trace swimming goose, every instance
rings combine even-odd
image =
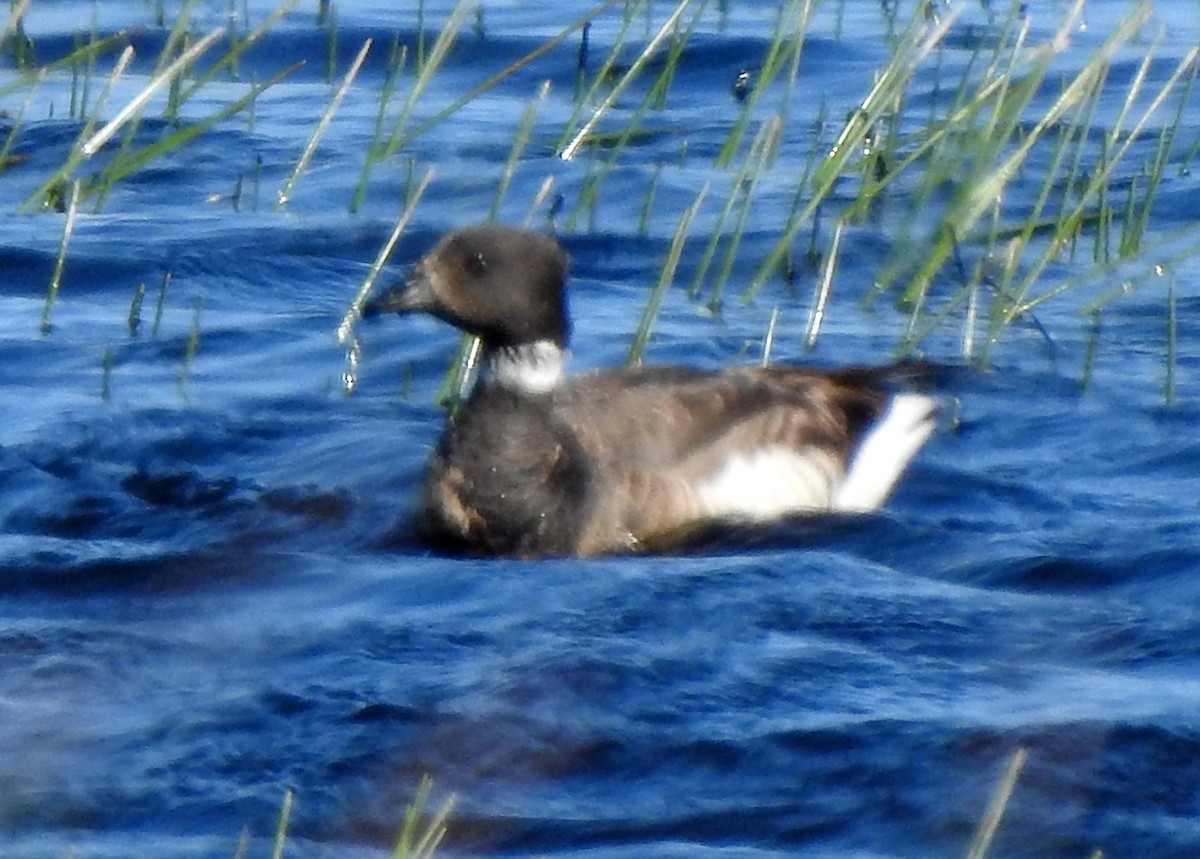
[[[909,372],[902,366],[824,370],[792,366],[738,367],[715,373],[674,366],[635,366],[564,375],[569,326],[565,292],[568,257],[553,238],[524,229],[488,224],[459,229],[442,238],[405,280],[364,306],[363,316],[386,312],[430,314],[482,339],[481,377],[448,424],[429,466],[420,523],[423,533],[440,544],[478,554],[522,556],[583,556],[674,548],[705,526],[769,522],[802,515],[878,509],[935,426],[937,405],[929,396],[891,391],[893,381]]]

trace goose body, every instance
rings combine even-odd
[[[569,327],[565,301],[566,255],[551,237],[509,227],[485,224],[449,233],[418,263],[409,279],[368,304],[363,314],[426,312],[482,337],[482,377],[447,426],[429,467],[421,516],[422,531],[436,541],[476,553],[520,556],[587,555],[669,548],[704,526],[725,523],[767,523],[799,515],[878,509],[935,426],[937,406],[928,395],[893,392],[895,379],[911,372],[903,367],[852,368],[831,371],[792,366],[738,367],[715,373],[674,366],[619,367],[575,375],[563,374]]]

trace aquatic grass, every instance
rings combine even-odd
[[[297,182],[307,167],[321,139],[331,123],[333,118],[358,74],[372,46],[372,39],[368,38],[363,44],[315,127],[293,169],[284,182],[277,194],[276,211],[281,210],[288,202]]]
[[[123,32],[100,39],[95,39],[77,48],[63,58],[36,68],[23,70],[12,81],[0,86],[0,98],[37,84],[40,80],[53,73],[75,67],[82,61],[88,61],[100,55],[107,53],[127,44],[128,38]]]
[[[185,2],[165,41],[148,82],[99,131],[95,130],[116,82],[124,76],[133,57],[126,33],[99,38],[93,21],[88,42],[79,45],[66,57],[24,74],[0,90],[0,96],[25,87],[28,99],[44,77],[66,69],[72,74],[69,113],[83,122],[78,138],[59,167],[50,174],[20,208],[26,212],[49,206],[62,196],[57,189],[73,178],[81,178],[81,200],[95,197],[95,211],[100,211],[112,186],[153,159],[180,147],[227,117],[253,103],[260,92],[295,71],[296,65],[264,84],[252,86],[249,99],[241,99],[195,124],[187,125],[140,149],[133,148],[142,112],[153,97],[165,88],[169,94],[164,116],[175,123],[181,106],[221,70],[230,66],[243,51],[256,42],[295,5],[295,0],[285,1],[243,39],[235,40],[226,55],[214,60],[203,73],[195,76],[190,86],[182,86],[183,78],[210,49],[223,38],[226,28],[217,28],[188,45],[190,14],[198,0]],[[124,49],[109,74],[104,88],[95,100],[89,96],[96,58],[123,45]],[[85,177],[76,175],[87,161],[105,148],[111,149],[107,163]],[[107,144],[118,133],[122,133],[121,143],[113,149]]]
[[[707,4],[703,1],[697,5],[688,24],[681,31],[678,25],[668,41],[667,55],[660,71],[643,100],[647,107],[654,110],[664,110],[667,105],[667,96],[674,81],[677,68],[686,45],[706,9]],[[629,123],[626,130],[631,135],[636,127],[635,123]]]
[[[179,59],[185,54],[192,11],[199,0],[188,0],[183,5],[156,60],[151,76],[152,82],[170,67],[172,58]],[[132,145],[140,128],[142,116],[151,94],[146,94],[146,100],[132,109],[124,126],[121,141],[117,149],[117,155],[127,152]],[[179,124],[181,74],[173,73],[167,79],[167,101],[163,116],[171,124]],[[102,178],[93,183],[99,187],[94,209],[97,213],[102,209],[110,183]]]
[[[297,63],[278,73],[263,83],[252,85],[246,94],[221,108],[208,117],[186,124],[173,133],[137,149],[117,155],[102,174],[103,184],[95,189],[101,201],[114,184],[139,170],[148,163],[159,157],[172,153],[226,119],[246,108],[263,92],[288,77],[304,64]]]
[[[589,153],[579,185],[579,189],[575,197],[575,204],[567,215],[564,226],[565,232],[575,232],[578,221],[584,214],[589,214],[594,225],[599,199],[599,187],[600,169],[597,158]]]
[[[1185,111],[1190,102],[1200,65],[1194,58],[1190,66],[1190,74],[1185,70],[1183,77],[1183,87],[1178,96],[1178,102],[1173,121],[1163,126],[1159,133],[1155,156],[1147,173],[1147,186],[1137,211],[1131,218],[1133,224],[1130,230],[1130,241],[1122,244],[1123,255],[1128,256],[1139,251],[1144,236],[1150,225],[1151,214],[1178,131],[1185,119]]]
[[[30,0],[14,0],[10,5],[9,14],[0,30],[0,40],[6,39],[15,33],[21,25],[30,4]]]
[[[408,96],[383,143],[374,142],[369,148],[356,192],[352,200],[352,208],[356,211],[365,195],[367,179],[374,163],[389,159],[414,140],[432,129],[466,105],[533,62],[563,42],[574,32],[586,26],[593,19],[617,4],[621,0],[606,0],[583,14],[553,37],[483,81],[425,120],[410,125],[411,115],[417,102],[446,56],[462,25],[470,6],[468,0],[462,0],[452,11],[427,58],[422,49],[418,53],[418,76],[410,88]],[[385,109],[391,93],[381,94],[381,111]]]
[[[346,349],[346,364],[341,380],[344,392],[348,394],[356,390],[358,378],[358,366],[361,360],[361,345],[356,334],[355,327],[362,314],[362,310],[368,296],[414,213],[417,205],[434,176],[432,168],[427,170],[398,219],[388,239],[381,248],[363,281],[342,318],[336,331],[337,342]]]
[[[192,368],[199,350],[201,339],[201,318],[203,303],[200,298],[196,298],[193,303],[192,323],[182,351],[180,368],[176,381],[176,387],[179,394],[185,401],[189,399],[188,394],[188,384],[190,380]]]
[[[251,838],[249,828],[244,827],[239,835],[237,843],[235,847],[232,859],[246,859],[250,848]]]
[[[401,44],[398,35],[393,38],[389,51],[387,63],[387,72],[382,83],[377,100],[378,104],[370,141],[367,145],[359,175],[348,209],[350,214],[357,214],[366,198],[371,173],[374,166],[381,159],[380,154],[383,150],[383,137],[385,130],[388,109],[398,85],[399,77],[407,65],[408,47]]]
[[[814,5],[814,0],[792,0],[786,4],[780,4],[772,39],[758,73],[753,78],[754,82],[743,99],[740,113],[717,154],[714,163],[719,168],[730,166],[743,138],[758,104],[783,69],[788,69],[788,80],[778,121],[783,122],[798,73],[799,64]]]
[[[27,211],[44,205],[48,193],[53,187],[66,180],[86,160],[97,153],[104,144],[127,122],[176,74],[193,62],[220,38],[224,28],[216,28],[162,70],[107,123],[97,131],[93,129],[115,83],[124,73],[133,57],[132,47],[127,46],[110,75],[105,89],[94,106],[92,116],[86,121],[78,139],[65,161],[26,201],[23,207]]]
[[[416,48],[416,64],[418,68],[424,67],[426,63],[425,8],[425,0],[418,0],[416,11],[416,35],[417,39]]]
[[[608,150],[608,157],[602,161],[590,161],[583,187],[567,220],[566,229],[571,232],[582,213],[587,212],[591,221],[595,220],[600,186],[622,157],[629,144],[633,141],[650,137],[663,132],[643,130],[642,125],[647,112],[662,108],[685,44],[699,22],[708,3],[701,0],[687,24],[681,27],[678,18],[674,22],[666,58],[662,64],[657,76],[647,89],[639,104],[617,130],[608,132],[585,129],[579,132],[579,145]],[[655,48],[647,47],[638,57],[652,58]],[[631,76],[635,71],[632,65],[626,75]],[[613,51],[608,59],[613,60],[617,53]],[[675,11],[682,12],[682,6]]]
[[[1024,747],[1019,747],[1011,754],[1001,779],[994,792],[965,855],[966,859],[983,859],[989,850],[1015,788],[1018,779],[1028,759],[1028,750]]]
[[[531,226],[538,210],[550,196],[554,189],[555,181],[554,176],[547,176],[543,181],[528,210],[523,223],[526,228]],[[554,210],[553,205],[547,213],[547,230],[553,233],[553,224]]]
[[[93,135],[93,130],[98,121],[95,114],[84,122],[82,129],[66,160],[25,202],[23,208],[26,212],[41,208],[54,208],[48,204],[53,198],[55,192],[65,183],[76,168],[90,156],[85,150],[85,144]],[[95,109],[96,115],[102,109],[115,83],[124,73],[133,58],[133,48],[127,45],[119,57],[97,102]]]
[[[637,228],[637,235],[644,237],[648,235],[652,210],[659,182],[661,177],[662,164],[655,166],[652,174],[647,184],[647,188],[640,211]]]
[[[998,21],[999,37],[971,51],[956,80],[942,66],[955,11],[937,18],[924,3],[899,27],[892,49],[863,100],[828,134],[811,135],[808,157],[794,174],[790,214],[742,295],[751,301],[769,278],[796,276],[797,240],[804,241],[818,282],[829,271],[821,218],[847,225],[878,216],[886,202],[898,235],[871,297],[890,296],[909,318],[897,352],[916,351],[929,334],[948,324],[959,327],[959,347],[967,360],[983,360],[1008,327],[1026,323],[1051,336],[1033,315],[1039,305],[1081,281],[1041,283],[1048,265],[1078,247],[1093,249],[1093,274],[1138,255],[1149,260],[1155,243],[1146,244],[1156,201],[1171,167],[1196,75],[1196,50],[1189,52],[1156,92],[1146,93],[1159,44],[1154,37],[1119,96],[1117,117],[1096,143],[1094,117],[1103,92],[1110,105],[1109,69],[1114,52],[1135,37],[1149,14],[1142,3],[1063,81],[1050,76],[1079,11],[1078,3],[1042,44],[1030,44],[1030,26],[1015,4]],[[581,218],[595,228],[610,169],[648,132],[642,126],[648,111],[659,109],[707,3],[680,0],[659,13],[647,2],[626,2],[621,27],[568,119],[552,131],[562,158],[590,148],[581,187],[571,202],[568,230]],[[741,132],[732,128],[722,142],[718,186],[730,188],[724,199],[707,198],[718,220],[694,269],[691,290],[717,312],[760,196],[780,193],[779,182],[761,182],[796,123],[812,121],[797,113],[792,91],[815,4],[810,0],[781,4],[762,64],[744,94]],[[88,132],[28,204],[65,206],[70,181],[78,181],[79,200],[95,197],[97,212],[110,188],[152,159],[177,149],[238,110],[252,116],[256,96],[278,79],[250,86],[247,97],[138,149],[134,132],[149,96],[144,89],[97,133],[105,102],[128,63],[119,59],[98,98],[78,101]],[[413,117],[449,54],[476,7],[460,0],[430,44],[424,44],[398,114],[390,115],[408,53],[394,40],[388,75],[380,89],[375,132],[349,206],[355,212],[364,200],[371,168],[579,30],[583,54],[590,22],[617,2],[601,3],[516,61],[420,122]],[[201,75],[182,49],[191,0],[176,19],[155,70],[177,70],[150,83],[171,88],[168,116],[262,35],[296,3],[284,2],[244,38],[223,27],[224,56],[207,59]],[[543,83],[526,108],[494,192],[489,217],[497,217],[529,140],[540,133],[538,109],[547,96]],[[284,186],[283,203],[307,164],[336,107],[336,94]],[[649,162],[637,230],[647,228],[665,158]],[[1004,198],[1032,173],[1037,177],[1032,206],[1015,218]],[[755,113],[745,105],[779,92],[781,106],[760,121],[749,147],[744,142]],[[527,220],[553,199],[545,215],[551,224],[562,205],[548,176]],[[642,100],[613,122],[615,104],[637,79],[646,79]],[[934,95],[919,115],[908,106],[915,81],[927,89],[932,65]],[[617,61],[644,20],[648,38],[629,65]],[[100,55],[93,39],[74,52],[69,68],[81,69]],[[83,174],[88,158],[104,148],[110,157],[98,172]],[[419,174],[415,160],[407,155],[406,207]],[[51,66],[22,77],[29,98]],[[231,198],[239,208],[246,190],[240,175]],[[1169,107],[1175,115],[1163,125],[1153,125],[1153,117]],[[816,123],[828,122],[824,97],[817,105]],[[355,84],[349,72],[338,91],[343,97]],[[125,134],[118,148],[99,135]],[[0,162],[17,137],[12,125]],[[1139,155],[1148,140],[1153,155]]]
[[[13,55],[13,65],[18,69],[24,69],[28,66],[27,54],[30,43],[24,29],[24,17],[30,5],[30,0],[11,0],[9,14],[0,30],[0,45],[9,45]]]
[[[336,72],[338,56],[337,8],[335,3],[330,3],[324,7],[321,17],[321,26],[325,32],[325,77],[326,81],[332,81]]]
[[[14,66],[18,69],[24,69],[36,66],[36,57],[33,50],[33,45],[24,29],[24,17],[29,5],[28,0],[20,0],[10,5],[10,14],[0,35],[0,43],[6,43],[11,51]]]
[[[51,316],[54,304],[59,292],[66,261],[67,249],[74,229],[79,199],[79,182],[72,183],[69,199],[66,208],[64,224],[50,282],[48,286],[39,327],[42,334],[48,334],[51,330]]]
[[[151,337],[156,338],[159,332],[164,312],[167,293],[173,278],[172,272],[168,269],[164,273],[159,285],[158,293],[153,321],[151,329]]]
[[[403,144],[408,142],[405,133],[411,115],[437,71],[445,61],[451,48],[455,42],[473,4],[473,0],[459,0],[452,9],[427,55],[424,50],[424,32],[422,24],[423,4],[419,7],[418,30],[418,46],[416,60],[416,76],[409,89],[408,95],[394,123],[388,141],[384,146],[381,154],[385,159],[398,151]]]
[[[1194,70],[1200,51],[1200,47],[1195,47],[1185,55],[1166,82],[1121,141],[1109,145],[1100,168],[1094,170],[1087,186],[1065,220],[1058,225],[1042,253],[1028,269],[1014,289],[1011,300],[1003,307],[994,325],[994,331],[1000,331],[1020,316],[1032,310],[1047,300],[1064,292],[1060,285],[1051,286],[1041,293],[1031,296],[1031,291],[1070,233],[1085,216],[1089,203],[1096,200],[1102,217],[1097,232],[1105,234],[1104,221],[1110,208],[1102,201],[1118,166],[1127,160],[1129,149],[1142,133],[1148,122],[1182,78]],[[1143,242],[1139,236],[1136,245],[1131,245],[1122,256],[1127,258],[1142,250]]]
[[[732,178],[730,190],[718,215],[713,229],[697,264],[689,290],[689,295],[695,300],[699,295],[724,233],[724,225],[731,215],[740,195],[748,201],[753,198],[751,175],[752,166],[755,162],[753,144],[749,155],[742,163],[738,171]],[[720,307],[720,286],[715,285],[709,307]],[[760,130],[756,145],[762,137],[767,126],[765,124]]]
[[[141,312],[144,300],[146,290],[146,286],[144,282],[139,282],[134,291],[130,304],[129,311],[127,317],[127,326],[131,336],[136,336],[140,330],[141,322]]]
[[[222,56],[200,73],[195,75],[189,85],[181,90],[178,101],[181,105],[187,102],[199,91],[227,69],[235,71],[236,63],[245,52],[262,40],[265,35],[294,9],[299,0],[285,0],[264,17],[262,21],[240,38],[232,41]]]
[[[405,808],[390,859],[432,859],[444,839],[449,818],[457,804],[457,796],[451,793],[434,809],[431,804],[434,781],[427,774],[421,778],[411,801]],[[284,859],[296,794],[288,788],[284,793],[272,838],[271,859]],[[234,859],[241,859],[248,854],[251,839],[248,831],[243,830],[235,848]]]
[[[527,106],[521,117],[502,171],[488,216],[488,220],[493,220],[497,217],[502,203],[515,173],[517,164],[529,141],[540,108],[549,94],[551,85],[549,80],[543,82],[537,93]]]
[[[39,88],[41,79],[37,80],[29,89],[21,106],[11,117],[11,123],[5,135],[3,144],[0,148],[0,172],[25,159],[12,155],[12,150],[15,144],[27,113]]]
[[[234,187],[229,197],[232,210],[240,213],[243,190],[244,176],[240,173],[235,180]],[[210,198],[211,203],[218,200]]]
[[[640,365],[655,321],[667,290],[671,286],[692,223],[703,202],[708,190],[707,182],[699,191],[690,207],[681,215],[656,283],[649,296],[642,313],[626,359],[628,365]]]
[[[464,93],[448,105],[422,121],[410,123],[413,108],[435,72],[462,24],[455,16],[456,6],[438,38],[446,37],[446,45],[439,59],[431,53],[431,58],[418,62],[419,74],[410,91],[408,97],[385,142],[377,151],[375,160],[386,160],[468,104],[550,51],[604,12],[618,4],[622,0],[605,0],[573,21],[557,34]],[[461,5],[466,9],[470,6],[464,1]],[[453,31],[447,32],[452,23]]]
[[[912,308],[911,320],[915,321],[922,311],[928,286],[953,253],[959,238],[965,235],[984,212],[979,204],[991,205],[999,196],[1012,173],[997,183],[995,173],[988,173],[994,162],[1004,156],[1049,64],[1050,52],[1044,51],[1034,64],[1041,67],[1031,74],[1022,74],[1020,81],[1013,83],[1016,60],[1023,47],[1025,34],[1022,29],[1003,68],[990,67],[981,89],[960,106],[960,114],[952,127],[962,130],[952,137],[948,134],[935,134],[930,151],[930,163],[945,165],[944,172],[926,185],[930,187],[941,185],[955,175],[956,192],[940,218],[935,233],[933,254],[921,249],[919,261],[900,298]],[[1037,135],[1028,133],[1021,138],[1025,146],[1031,146]],[[890,278],[884,278],[879,285],[885,290],[890,284]],[[962,211],[968,205],[978,206],[973,212]],[[1019,159],[1008,163],[1019,165]]]
[[[836,269],[844,226],[844,222],[838,221],[834,230],[829,250],[825,255],[824,264],[814,292],[814,296],[804,337],[804,347],[810,350],[815,347],[825,316],[834,276]]]
[[[79,105],[80,75],[78,63],[72,63],[71,68],[71,80],[70,93],[68,107],[68,117],[74,119],[77,115],[77,106]],[[81,46],[80,36],[77,32],[73,37],[73,44],[77,51]]]
[[[189,38],[192,12],[199,0],[185,0],[169,32],[163,47],[156,59],[152,77],[159,75],[169,67],[172,57],[186,53],[185,46]],[[168,80],[168,96],[164,115],[169,122],[177,122],[180,103],[180,76],[174,73]],[[139,108],[134,115],[133,121],[129,123],[126,129],[126,146],[135,132],[140,121],[141,109]]]
[[[904,201],[896,192],[905,176],[916,177],[916,209],[933,208],[932,249],[923,239],[900,241],[878,280],[878,294],[892,293],[909,314],[909,324],[897,351],[910,352],[932,331],[957,317],[964,358],[983,359],[1005,329],[1024,319],[1054,348],[1050,333],[1032,314],[1038,296],[1031,291],[1049,263],[1090,229],[1101,260],[1138,253],[1197,71],[1191,51],[1146,106],[1140,102],[1154,48],[1124,92],[1125,107],[1105,137],[1098,167],[1091,155],[1093,118],[1114,52],[1133,38],[1148,18],[1148,5],[1136,6],[1068,79],[1052,85],[1049,77],[1082,9],[1077,2],[1042,44],[1029,44],[1029,22],[1015,3],[999,23],[1001,38],[972,52],[959,80],[943,81],[939,70],[936,89],[949,93],[949,101],[935,98],[928,118],[914,131],[903,132],[908,91],[929,57],[937,64],[956,11],[939,18],[922,5],[898,34],[894,50],[869,91],[820,157],[815,144],[784,230],[751,279],[744,296],[748,301],[780,270],[790,277],[793,240],[806,228],[815,238],[820,215],[845,177],[854,177],[855,191],[850,206],[839,204],[839,223],[852,223],[886,200]],[[708,243],[695,270],[691,292],[697,295],[723,241],[727,248],[709,307],[718,308],[720,287],[730,274],[755,196],[754,178],[765,169],[772,148],[755,143],[737,164],[726,163],[735,173]],[[1130,179],[1118,179],[1150,118],[1177,89],[1176,121],[1158,131],[1156,156]],[[1042,161],[1032,209],[1011,224],[1004,198],[1013,181],[1023,178],[1035,152]],[[606,169],[589,162],[568,229],[581,211],[595,213]],[[612,90],[584,124],[565,139],[560,158],[576,155],[615,98]],[[798,60],[778,27],[763,68],[790,71]],[[930,287],[951,263],[962,273],[958,290],[930,305]],[[641,115],[637,112],[604,136],[614,141],[609,163],[619,155]],[[788,6],[789,28],[804,31],[811,5],[796,1]],[[1122,208],[1114,208],[1108,199],[1120,180]],[[1121,227],[1110,250],[1107,240],[1110,225]],[[786,134],[787,116],[782,109],[774,118]],[[612,63],[581,100],[587,102]],[[902,234],[916,219],[900,218]],[[978,261],[962,264],[964,248]],[[1035,101],[1050,95],[1047,106],[1035,109]],[[947,187],[952,191],[944,200],[934,195]],[[761,78],[751,93],[767,91]],[[655,37],[663,39],[667,30],[659,25]],[[646,198],[651,200],[656,182],[650,182]],[[628,70],[616,87],[630,81]]]
[[[603,116],[607,114],[617,99],[638,75],[662,43],[675,28],[683,13],[693,0],[679,0],[675,8],[637,57],[578,131],[573,134],[558,155],[564,161],[570,161],[577,153],[580,147]]]
[[[970,363],[976,352],[976,341],[979,310],[979,298],[982,273],[982,266],[976,266],[963,293],[966,298],[966,307],[962,324],[962,332],[960,340],[959,357],[966,363]]]
[[[158,91],[184,69],[194,62],[224,35],[224,28],[216,28],[187,49],[177,58],[156,74],[142,90],[121,109],[113,119],[83,143],[80,149],[84,156],[94,155],[124,124],[137,114]]]
[[[1089,314],[1087,334],[1080,383],[1080,393],[1087,393],[1090,387],[1098,355],[1101,332],[1101,320],[1102,314],[1098,309]]]
[[[473,335],[463,334],[459,339],[446,370],[434,395],[434,402],[440,407],[453,414],[469,391],[475,374],[481,346],[479,338]]]
[[[832,192],[836,183],[854,157],[869,129],[891,107],[912,78],[923,59],[944,36],[956,16],[956,8],[928,32],[919,25],[920,12],[916,13],[898,49],[878,76],[874,85],[857,109],[852,111],[825,158],[814,170],[810,180],[809,201],[793,213],[778,239],[753,276],[745,294],[747,299],[753,298],[777,269],[797,236],[814,213]]]
[[[277,823],[272,845],[272,859],[283,859],[287,833],[295,794],[290,789],[285,791]]]
[[[101,360],[101,384],[100,397],[103,402],[107,402],[111,401],[112,391],[111,379],[115,361],[115,357],[111,347],[105,347],[102,353]]]
[[[711,311],[718,312],[725,287],[732,273],[741,241],[749,219],[752,204],[760,179],[776,159],[784,126],[782,117],[775,115],[764,121],[756,135],[742,169],[737,176],[725,212],[731,211],[734,199],[740,194],[741,204],[737,219],[726,243],[725,253],[708,304]]]
[[[760,361],[760,366],[765,368],[771,365],[771,355],[775,339],[780,312],[779,306],[775,305],[772,309],[769,319],[767,329],[764,335],[762,354]]]
[[[449,794],[435,809],[432,805],[433,780],[426,774],[420,780],[411,800],[405,808],[393,848],[390,853],[391,859],[433,859],[442,843],[448,830],[449,820],[457,804],[457,795]],[[965,859],[986,859],[1016,790],[1018,782],[1029,760],[1029,749],[1019,745],[1008,757],[1004,769],[989,798],[964,855]],[[272,838],[271,859],[285,857],[295,795],[291,789],[285,790]],[[243,830],[235,846],[234,859],[240,859],[248,855],[251,838],[248,830]],[[1088,859],[1103,859],[1103,850],[1094,847]],[[765,352],[763,366],[768,366]],[[771,325],[773,329],[775,317],[773,312]]]
[[[261,154],[256,154],[251,173],[251,192],[252,210],[257,212],[259,210],[261,183],[261,178],[263,162]]]
[[[1168,281],[1167,288],[1167,316],[1166,347],[1163,398],[1166,405],[1170,406],[1175,403],[1177,394],[1176,385],[1176,368],[1178,356],[1178,317],[1175,284],[1173,278]]]
[[[421,779],[414,798],[406,808],[397,842],[392,854],[392,859],[431,859],[443,840],[447,829],[447,822],[457,802],[457,798],[451,793],[431,815],[428,811],[432,792],[432,779],[426,775]]]
[[[635,0],[634,4],[625,3],[621,24],[607,52],[585,90],[582,84],[587,75],[586,67],[589,57],[589,30],[591,19],[585,22],[578,57],[573,111],[564,123],[559,137],[553,149],[561,154],[579,128],[588,106],[597,102],[601,90],[614,74],[620,56],[628,39],[633,19],[629,13],[633,7],[644,4],[647,0]],[[604,12],[621,0],[614,0],[604,5]]]
[[[928,25],[913,16],[869,94],[849,116],[824,156],[797,189],[790,218],[771,251],[757,269],[744,296],[750,300],[790,260],[792,244],[807,224],[813,231],[820,212],[844,177],[856,176],[853,203],[842,207],[841,222],[857,220],[883,199],[899,199],[892,191],[906,174],[917,176],[916,209],[935,206],[931,241],[900,241],[878,280],[878,294],[893,292],[911,317],[898,351],[909,351],[958,312],[962,317],[962,349],[981,358],[1007,328],[1029,314],[1044,296],[1031,292],[1047,266],[1087,228],[1093,230],[1097,261],[1138,253],[1196,73],[1195,51],[1188,52],[1165,83],[1142,104],[1149,57],[1126,88],[1118,121],[1105,134],[1097,166],[1086,151],[1094,145],[1088,131],[1114,52],[1133,38],[1148,17],[1148,5],[1138,5],[1088,58],[1080,71],[1065,80],[1046,108],[1033,111],[1034,97],[1045,97],[1051,66],[1064,49],[1080,7],[1076,5],[1047,43],[1027,45],[1028,23],[1018,23],[1014,12],[1003,25],[1004,43],[972,56],[961,80],[947,88],[953,93],[947,113],[930,117],[919,130],[900,138],[906,94],[918,66],[939,47],[952,16]],[[1047,159],[1031,211],[1014,224],[1005,223],[1004,193],[1036,153]],[[1142,138],[1151,118],[1179,90],[1174,122],[1157,131],[1156,155],[1129,179],[1117,180],[1128,164],[1133,143]],[[929,290],[938,274],[960,256],[965,245],[985,259],[1001,262],[984,276],[984,265],[958,266],[965,274],[959,291],[928,307]],[[702,257],[695,284],[699,283],[712,259],[712,249]],[[954,190],[945,201],[934,201],[933,191],[950,185]],[[1120,209],[1110,203],[1111,188],[1121,180]],[[716,231],[723,233],[731,211],[727,200]],[[1111,225],[1120,227],[1111,249],[1106,239]],[[757,157],[754,145],[738,169],[745,176],[748,157]],[[1043,326],[1031,317],[1030,322],[1048,337]],[[901,233],[911,229],[901,218]]]
[[[573,99],[578,105],[581,96],[586,75],[589,56],[591,22],[587,22],[582,29],[579,45],[577,50],[576,71],[574,78]]]
[[[1119,27],[1073,81],[1067,86],[1051,108],[1022,139],[1013,152],[999,164],[977,179],[970,190],[956,201],[945,214],[946,222],[958,224],[957,235],[967,235],[984,210],[983,201],[999,198],[1036,141],[1071,107],[1085,102],[1090,88],[1096,84],[1115,49],[1129,39],[1149,12],[1144,4]],[[1103,199],[1113,172],[1123,159],[1133,137],[1128,137],[1101,161],[1101,166],[1093,171],[1088,186],[1065,219],[1052,226],[1053,234],[1040,259],[1015,287],[1006,282],[998,294],[1006,299],[997,303],[985,347],[1020,315],[1018,308],[1024,307],[1023,299],[1034,279],[1054,257],[1065,235],[1075,229],[1075,220],[1082,217],[1088,205],[1098,197],[1102,218],[1107,208]],[[944,233],[906,288],[904,298],[918,304],[922,301],[933,277],[950,253],[948,232]],[[1031,220],[1025,226],[1017,240],[1019,250],[1024,251],[1039,222]],[[1138,123],[1137,131],[1150,116],[1148,111]],[[1014,265],[1010,270],[1009,281],[1017,271]],[[1169,82],[1159,98],[1172,88]],[[1107,232],[1101,223],[1100,238]]]
[[[649,88],[641,106],[634,114],[625,131],[626,136],[630,136],[641,122],[641,116],[648,109],[660,111],[667,107],[667,96],[673,83],[677,69],[685,48],[695,31],[708,7],[708,0],[703,0],[696,5],[688,22],[682,26],[677,22],[668,38],[665,60],[661,64],[658,74]]]

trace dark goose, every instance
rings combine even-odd
[[[444,237],[415,267],[409,278],[365,306],[364,314],[425,312],[482,338],[482,371],[478,383],[446,428],[430,464],[420,525],[425,534],[440,544],[479,554],[530,556],[596,554],[670,549],[711,524],[765,523],[799,515],[875,510],[883,503],[907,465],[935,428],[937,405],[930,396],[892,391],[895,380],[914,373],[907,365],[827,371],[793,366],[739,367],[715,373],[674,366],[622,367],[569,376],[563,373],[570,329],[564,292],[568,258],[554,239],[531,231],[491,224],[463,228]]]

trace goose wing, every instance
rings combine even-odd
[[[806,368],[780,366],[768,368],[739,368],[716,374],[677,368],[631,368],[583,376],[557,393],[555,408],[593,464],[595,502],[583,531],[581,553],[610,550],[612,545],[657,545],[715,521],[772,521],[791,515],[835,510],[870,510],[880,505],[913,455],[932,431],[936,406],[930,398],[915,394],[895,394],[888,388],[894,379],[914,374],[909,367],[859,368],[827,372]]]

